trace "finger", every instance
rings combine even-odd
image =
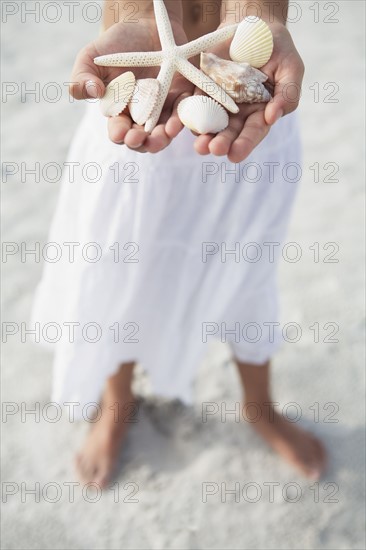
[[[105,86],[101,77],[101,68],[94,64],[93,58],[97,56],[97,52],[93,49],[93,46],[86,46],[78,55],[75,61],[71,77],[71,81],[69,85],[69,91],[71,96],[78,100],[93,98],[95,99],[103,97],[105,90]]]
[[[145,148],[145,143],[148,137],[148,135],[141,126],[134,125],[125,135],[124,142],[126,145],[128,147],[135,150],[140,150],[141,147]],[[144,150],[139,151],[144,153]]]
[[[184,92],[175,99],[175,100],[172,106],[170,101],[168,108],[165,108],[160,117],[160,124],[156,126],[146,140],[145,145],[147,152],[156,153],[167,147],[171,142],[180,132],[183,128],[183,125],[180,120],[178,114],[178,106],[181,100],[192,95],[186,92]]]
[[[227,128],[218,134],[210,141],[208,145],[210,153],[217,156],[226,156],[229,152],[232,145],[239,135],[242,129],[243,125],[243,117],[239,115],[234,115],[229,117],[229,124]]]
[[[287,69],[285,74],[279,81],[275,83],[274,96],[272,100],[267,105],[265,112],[265,120],[268,125],[272,125],[280,119],[283,116],[292,112],[297,108],[301,97],[301,89],[304,72],[304,65],[300,59],[292,63],[291,67]]]
[[[111,141],[117,144],[122,144],[128,131],[130,130],[132,125],[132,121],[130,117],[126,115],[122,114],[122,115],[115,117],[110,117],[108,120],[108,131],[109,137]]]
[[[202,135],[198,136],[194,143],[194,148],[197,153],[204,156],[210,154],[209,144],[215,136],[212,134],[204,134],[206,135]]]
[[[170,139],[174,139],[181,131],[184,127],[178,116],[178,106],[181,101],[192,94],[186,92],[178,96],[173,106],[172,114],[166,124],[165,129],[166,134],[168,135]]]
[[[245,122],[244,128],[238,137],[231,146],[228,156],[229,160],[235,163],[242,162],[266,136],[270,130],[270,126],[265,123],[264,111],[260,110],[253,113],[249,116]]]
[[[194,132],[191,132],[195,135],[198,136],[194,143],[194,148],[196,152],[200,155],[205,156],[210,154],[209,145],[211,141],[215,136],[214,134],[207,134],[199,135]],[[202,90],[196,87],[194,91],[194,96],[199,95],[206,95]]]
[[[144,144],[147,152],[152,153],[156,153],[162,150],[168,146],[171,142],[171,138],[167,134],[165,130],[165,124],[160,124],[154,128],[151,134],[147,138]]]

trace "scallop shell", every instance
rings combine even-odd
[[[271,30],[265,22],[259,18],[254,16],[248,16],[240,23],[234,36],[230,49],[230,56],[233,61],[238,62],[244,62],[249,63],[252,67],[259,68],[264,66],[269,60],[273,51],[273,38]]]
[[[136,80],[134,74],[130,71],[124,73],[109,83],[103,96],[100,101],[100,105],[103,115],[109,117],[118,116],[126,107],[134,91]]]
[[[217,84],[224,89],[227,94],[234,99],[236,103],[250,103],[267,102],[271,100],[271,95],[263,85],[268,79],[267,75],[252,67],[247,63],[238,63],[228,60],[220,58],[214,54],[210,53],[202,53],[200,66],[202,71],[212,79]]]
[[[229,123],[229,118],[228,114],[222,106],[210,97],[199,95],[189,97],[181,101],[178,106],[178,115],[182,123],[191,130],[199,134],[216,134],[226,128]]]
[[[137,125],[142,125],[146,123],[152,112],[156,104],[160,89],[160,84],[157,79],[149,78],[144,79],[137,79],[134,91],[129,104],[129,108],[131,117]]]

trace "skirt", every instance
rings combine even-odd
[[[99,402],[107,378],[113,375],[123,363],[137,361],[145,371],[156,394],[190,403],[192,399],[192,384],[199,365],[210,343],[216,339],[228,343],[239,360],[260,365],[269,359],[282,342],[276,327],[279,317],[276,279],[279,245],[283,242],[299,180],[301,148],[296,113],[279,120],[264,140],[244,162],[233,165],[226,157],[200,156],[193,149],[194,137],[186,128],[168,148],[155,155],[138,153],[109,142],[105,120],[96,104],[90,104],[70,147],[57,208],[50,231],[43,274],[35,296],[32,319],[40,327],[41,341],[54,349],[53,402],[75,402],[84,405]]]

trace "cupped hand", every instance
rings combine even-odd
[[[243,161],[266,136],[269,132],[272,125],[285,115],[290,113],[296,109],[300,100],[301,88],[304,72],[304,65],[295,47],[290,34],[284,24],[277,21],[269,25],[274,36],[274,49],[270,61],[261,69],[269,78],[269,86],[273,99],[268,103],[250,104],[241,104],[239,113],[229,117],[229,126],[224,130],[215,136],[211,135],[203,135],[196,138],[195,149],[201,155],[213,154],[219,156],[227,156],[231,162],[237,163]],[[214,49],[213,53],[223,58],[229,59],[229,42]]]
[[[154,17],[140,18],[138,24],[120,22],[113,25],[99,37],[80,51],[75,61],[72,74],[70,89],[70,94],[76,99],[100,98],[104,95],[106,85],[114,79],[132,68],[105,67],[94,65],[94,57],[114,53],[136,51],[153,51],[161,49],[160,42]],[[155,153],[165,148],[180,131],[182,127],[177,114],[177,106],[181,99],[193,94],[194,86],[180,75],[176,74],[174,79],[162,113],[157,125],[151,134],[146,133],[143,127],[134,123],[127,110],[117,117],[110,117],[108,123],[109,138],[116,144],[124,144],[130,148],[138,151]],[[172,19],[171,23],[177,44],[183,44],[188,41],[180,21]],[[132,69],[137,78],[156,78],[159,68],[140,67]]]

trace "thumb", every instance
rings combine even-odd
[[[300,58],[299,60],[290,70],[286,71],[286,74],[275,83],[275,86],[273,98],[267,105],[265,111],[265,120],[268,125],[272,125],[280,119],[283,116],[288,114],[296,110],[299,104],[301,97],[301,89],[304,72],[303,64]]]
[[[94,50],[94,48],[86,47],[78,55],[75,61],[69,86],[69,92],[71,96],[78,100],[95,99],[103,97],[105,90],[105,86],[100,76],[100,68],[95,65],[93,60],[98,54]]]
[[[300,100],[301,92],[301,87],[294,82],[287,82],[283,84],[276,84],[274,95],[272,100],[267,105],[265,111],[265,120],[268,125],[273,125],[283,116],[292,112],[297,108]]]

